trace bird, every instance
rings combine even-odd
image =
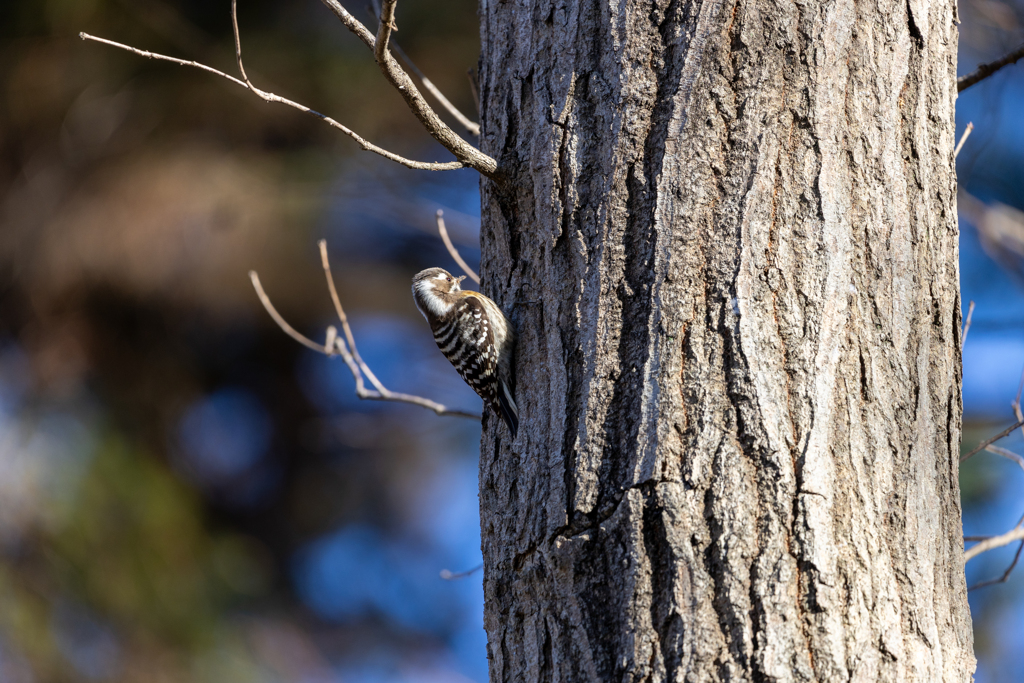
[[[505,423],[514,439],[517,433],[519,421],[518,409],[514,397],[513,355],[515,336],[511,323],[496,303],[479,292],[462,290],[460,285],[465,276],[454,276],[442,268],[434,267],[418,272],[413,279],[412,290],[415,304],[430,326],[437,346],[466,382]]]

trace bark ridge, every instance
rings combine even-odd
[[[975,667],[963,571],[957,463],[961,423],[958,246],[953,165],[956,32],[953,0],[797,3],[768,0],[618,0],[602,3],[567,0],[481,0],[481,149],[497,159],[503,183],[483,181],[483,275],[485,290],[509,312],[519,334],[517,389],[522,425],[514,444],[487,418],[480,468],[485,604],[492,681],[968,681]]]

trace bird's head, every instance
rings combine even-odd
[[[436,267],[424,270],[418,273],[413,279],[414,286],[431,289],[440,293],[447,293],[460,291],[460,283],[464,280],[466,276],[455,277],[445,270],[441,268]]]
[[[416,303],[421,312],[429,319],[428,312],[436,316],[442,316],[450,310],[455,300],[455,294],[461,291],[460,283],[464,280],[466,276],[454,276],[444,269],[435,267],[421,271],[414,277],[412,289]]]

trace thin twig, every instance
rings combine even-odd
[[[397,5],[397,0],[384,0],[381,7],[380,11],[378,31],[376,36],[374,48],[375,57],[379,65],[385,64],[390,56],[388,49],[388,44],[392,31],[397,31],[397,26],[395,20]]]
[[[1012,572],[1017,564],[1021,554],[1021,550],[1024,545],[1024,540],[1022,540],[1010,564],[1000,578],[983,581],[968,587],[968,591],[996,584],[1005,582]],[[964,536],[965,542],[972,541],[986,541],[995,537],[991,536],[974,536],[970,537]],[[1024,522],[1024,514],[1018,521],[1014,528],[1020,528]]]
[[[388,390],[383,385],[362,359],[359,353],[346,315],[340,302],[329,263],[326,240],[320,240],[318,244],[321,256],[321,260],[329,290],[336,313],[341,323],[349,348],[361,371],[381,394],[387,394]]]
[[[330,9],[343,24],[347,28],[358,38],[372,51],[375,45],[375,37],[373,33],[350,13],[336,0],[322,0],[323,4]]]
[[[1017,454],[1007,449],[993,445],[988,445],[985,450],[992,453],[1015,462],[1024,471],[1024,458]],[[1024,524],[1024,515],[1022,515],[1015,526],[1015,528]],[[1016,564],[1016,559],[1013,563]],[[1012,572],[1012,565],[1010,569]]]
[[[356,384],[356,396],[363,400],[389,401],[417,405],[428,409],[439,415],[446,415],[469,418],[479,420],[482,416],[470,412],[448,408],[447,406],[423,397],[397,392],[393,392],[383,387],[362,360],[357,360],[350,348],[355,349],[354,340],[349,345],[344,338],[337,336],[337,330],[332,326],[328,327],[325,344],[321,345],[301,334],[285,321],[273,305],[263,289],[255,271],[250,271],[249,275],[260,301],[276,324],[286,333],[298,342],[311,349],[329,356],[340,355],[352,374]],[[351,340],[351,332],[342,309],[343,331]],[[372,390],[365,388],[364,373],[366,377],[372,377],[372,381],[378,390]]]
[[[468,577],[483,568],[483,563],[473,568],[459,573],[454,573],[447,569],[441,570],[440,577],[444,580],[451,581],[463,579]]]
[[[966,127],[959,141],[954,150],[953,155],[955,159],[958,155],[974,127],[973,122],[969,122]]]
[[[1024,426],[1024,420],[1021,420],[998,434],[980,443],[967,454],[960,458],[959,462],[962,463],[974,455],[995,442],[1007,436],[1018,428]]]
[[[397,44],[393,44],[393,49],[399,54],[421,81],[425,89],[432,94],[445,109],[464,126],[469,133],[478,137],[480,134],[480,127],[478,123],[474,122],[467,117],[445,97],[442,93],[409,59]]]
[[[146,58],[172,62],[181,65],[190,66],[220,76],[237,84],[245,88],[249,87],[242,81],[216,69],[194,61],[184,60],[142,50],[106,39],[97,37],[80,31],[79,37],[84,40],[89,40],[118,48]]]
[[[990,444],[985,447],[985,450],[1014,462],[1024,471],[1024,457],[1021,456],[1007,449]]]
[[[241,75],[247,87],[252,91],[265,100],[271,101],[269,94],[255,87],[247,76],[245,70],[241,53],[240,31],[239,30],[237,16],[237,0],[232,0],[231,5],[231,16],[237,64]]]
[[[1007,545],[1016,541],[1024,540],[1024,526],[1019,526],[1005,533],[980,542],[965,551],[964,558],[965,563],[977,556],[987,551]]]
[[[998,59],[994,61],[981,65],[973,72],[957,79],[957,91],[961,92],[969,87],[990,76],[1007,65],[1015,63],[1024,56],[1024,44],[1022,46]]]
[[[965,563],[974,557],[989,550],[1007,545],[1015,540],[1021,541],[1012,561],[999,578],[982,581],[969,587],[968,591],[1006,582],[1018,563],[1024,544],[1024,514],[1012,530],[999,536],[965,536],[964,541],[979,541],[976,545],[965,552]],[[963,458],[962,462],[982,448],[987,451],[1012,461],[1024,471],[1024,457],[1008,449],[993,445],[994,441],[1008,435],[1019,426],[1024,432],[1024,419],[1021,415],[1020,400],[1022,391],[1024,391],[1024,374],[1022,374],[1021,384],[1012,405],[1019,423],[989,439]]]
[[[972,317],[975,306],[975,303],[972,299],[969,304],[969,308],[962,332],[961,337],[961,348],[964,344],[971,325]]]
[[[479,275],[472,269],[467,264],[455,248],[448,235],[443,217],[443,211],[439,209],[436,213],[436,221],[439,233],[449,253],[464,272],[475,282],[479,285],[480,281]]]
[[[321,345],[304,336],[288,324],[277,311],[264,291],[257,274],[255,271],[250,271],[249,275],[258,297],[266,310],[277,325],[287,334],[300,343],[314,350],[327,355],[333,355],[331,347],[327,345]]]
[[[384,76],[405,100],[407,105],[431,136],[467,166],[492,179],[498,177],[496,161],[470,144],[449,127],[428,104],[411,78],[391,55],[387,45],[391,33],[394,29],[396,0],[384,0],[377,38],[336,0],[321,0],[349,30],[373,51],[379,67]]]
[[[390,40],[390,49],[401,58],[421,82],[423,86],[460,124],[464,126],[469,133],[478,137],[480,133],[480,126],[467,117],[444,96],[441,92],[426,76],[395,41]],[[373,0],[373,6],[369,9],[373,15],[375,20],[379,19],[380,7],[378,0]]]
[[[1020,559],[1022,549],[1024,549],[1024,540],[1022,540],[1018,546],[1017,550],[1011,563],[1000,577],[996,579],[991,579],[979,582],[967,588],[968,592],[985,587],[1006,582]]]
[[[390,160],[412,169],[437,171],[444,170],[454,170],[467,166],[463,161],[441,162],[421,162],[408,159],[393,153],[371,143],[335,120],[306,106],[279,96],[259,90],[250,84],[211,67],[197,62],[179,59],[165,55],[142,50],[124,44],[83,33],[79,33],[80,38],[104,44],[124,50],[145,58],[169,62],[199,69],[226,79],[249,90],[266,101],[280,103],[296,109],[317,118],[347,135],[357,142],[364,150],[373,152]]]

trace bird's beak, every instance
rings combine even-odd
[[[465,275],[464,275],[456,278],[456,282],[457,284],[461,284],[462,281],[465,280],[467,276]]]

